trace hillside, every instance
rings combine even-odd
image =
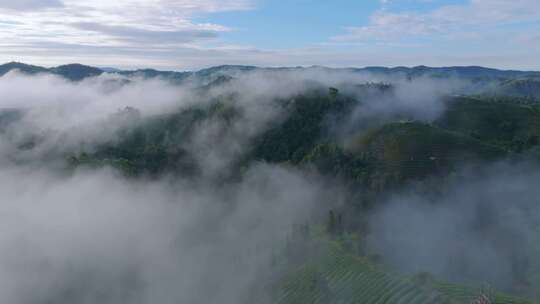
[[[502,95],[511,96],[519,96],[534,100],[540,99],[540,79],[537,77],[533,78],[520,78],[503,82],[498,90],[498,94]]]
[[[503,151],[493,146],[485,144],[480,141],[462,134],[446,130],[427,124],[415,122],[392,123],[363,135],[353,143],[353,149],[355,153],[359,153],[376,166],[376,170],[381,174],[387,174],[396,178],[404,180],[424,177],[439,172],[446,172],[451,171],[451,166],[472,160],[488,160],[504,155]]]
[[[353,303],[420,304],[424,303],[451,304],[470,304],[486,295],[493,304],[533,304],[533,302],[494,292],[480,286],[476,288],[434,281],[423,274],[411,277],[406,277],[387,271],[367,257],[356,256],[344,249],[340,242],[327,240],[318,244],[319,255],[310,259],[287,276],[279,285],[275,303],[288,304],[319,303],[323,304],[338,303]]]
[[[492,101],[488,99],[484,100],[480,98],[459,98],[450,102],[447,110],[442,117],[440,117],[436,123],[440,127],[463,133],[479,140],[484,141],[508,150],[525,150],[538,144],[538,138],[540,135],[540,108],[536,105],[519,104],[510,100]]]
[[[18,70],[24,73],[31,74],[39,73],[48,72],[49,70],[45,68],[37,66],[29,65],[17,62],[12,62],[1,65],[0,66],[0,76],[2,76],[9,72],[13,70]]]
[[[70,64],[68,65],[64,65],[56,67],[50,70],[54,74],[56,74],[66,78],[67,79],[73,81],[79,81],[89,77],[93,77],[101,75],[103,72],[101,69],[89,66],[78,64]]]

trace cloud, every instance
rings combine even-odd
[[[3,143],[0,147],[0,161],[2,156],[2,148],[9,153],[32,138],[37,139],[34,148],[9,156],[21,160],[41,159],[41,155],[62,155],[77,153],[86,148],[93,149],[96,145],[117,140],[119,129],[135,125],[138,121],[118,119],[118,112],[126,107],[137,108],[143,119],[177,111],[196,104],[202,106],[219,96],[237,96],[232,106],[237,107],[242,115],[233,121],[225,121],[217,119],[206,119],[199,122],[190,136],[185,136],[180,144],[199,164],[204,165],[203,174],[215,176],[221,173],[246,153],[251,140],[286,115],[274,102],[276,98],[286,98],[301,93],[309,87],[306,83],[323,83],[326,87],[342,82],[359,81],[365,77],[344,72],[331,74],[324,71],[257,72],[234,75],[238,79],[212,89],[209,96],[201,96],[192,88],[199,85],[197,79],[174,85],[163,79],[147,79],[105,74],[75,83],[56,76],[44,74],[29,76],[13,71],[0,78],[0,93],[5,97],[0,102],[0,109],[21,109],[25,112],[21,120],[0,134]]]
[[[138,108],[143,120],[154,114],[171,113],[190,104],[204,105],[205,97],[188,95],[187,88],[171,85],[165,81],[103,75],[74,83],[49,75],[26,76],[16,72],[0,77],[1,109],[21,108],[24,113],[22,119],[0,132],[0,262],[0,300],[14,304],[33,303],[100,303],[104,304],[195,303],[266,303],[265,291],[254,287],[265,287],[276,271],[271,262],[283,248],[294,224],[306,223],[318,207],[336,201],[337,193],[316,178],[309,178],[303,172],[284,166],[261,164],[250,165],[238,180],[215,183],[205,175],[191,178],[128,179],[109,169],[81,169],[74,172],[57,169],[52,162],[42,162],[42,157],[52,154],[63,159],[63,152],[83,142],[92,144],[96,138],[108,136],[116,127],[114,120],[106,119],[120,108],[131,106]],[[263,121],[276,118],[266,102],[273,96],[286,96],[304,88],[298,78],[296,84],[282,78],[248,75],[244,81],[217,88],[209,96],[241,92],[233,105],[243,108],[242,115],[227,127],[210,118],[193,125],[196,130],[190,138],[180,138],[177,142],[199,157],[193,159],[211,173],[226,166],[231,159],[246,151],[246,140],[264,129]],[[11,161],[20,151],[6,147],[15,135],[36,134],[47,147],[38,148],[23,162]]]
[[[167,31],[150,30],[133,27],[123,26],[112,26],[89,22],[78,23],[72,24],[73,27],[81,30],[99,33],[115,38],[121,41],[126,41],[132,43],[157,43],[170,44],[191,42],[205,39],[216,38],[217,34],[216,31],[200,29],[187,30]]]
[[[482,167],[462,168],[448,178],[444,187],[436,187],[439,193],[435,194],[427,188],[433,185],[429,181],[413,190],[395,194],[375,212],[371,220],[371,233],[368,242],[376,252],[381,253],[389,264],[409,273],[429,272],[439,277],[459,282],[486,282],[506,291],[517,289],[516,282],[527,284],[527,274],[535,259],[537,249],[523,250],[529,246],[538,242],[538,233],[540,209],[535,199],[540,194],[533,182],[539,178],[537,162],[522,162],[492,163],[488,168]]]
[[[33,11],[45,9],[56,8],[62,8],[64,5],[61,0],[19,0],[15,1],[9,0],[0,0],[0,10],[4,9],[8,10],[19,11]]]
[[[3,30],[0,34],[0,39],[14,45],[18,45],[22,48],[26,46],[39,46],[45,43],[70,44],[84,46],[128,47],[139,46],[143,43],[161,44],[170,48],[205,42],[209,39],[216,38],[219,33],[230,29],[217,24],[192,22],[194,18],[206,14],[229,11],[253,9],[253,1],[245,0],[228,0],[224,1],[206,0],[202,1],[184,0],[152,0],[148,1],[134,0],[103,1],[99,0],[66,0],[62,3],[54,0],[46,1],[9,1],[0,2],[0,7],[13,9],[9,11],[0,11],[0,17],[3,21]],[[38,13],[34,9],[49,8]]]
[[[88,172],[78,172],[71,176],[59,176],[52,171],[2,167],[0,175],[2,199],[0,206],[1,230],[0,234],[1,300],[15,304],[42,302],[59,303],[101,303],[106,304],[127,303],[223,303],[227,304],[252,303],[245,299],[272,274],[271,259],[282,247],[293,223],[302,222],[309,216],[311,208],[320,200],[324,188],[309,183],[298,173],[284,168],[260,166],[247,173],[245,180],[224,190],[201,182],[195,186],[179,181],[129,181],[107,170]],[[257,303],[263,303],[266,295],[257,289]],[[24,177],[25,183],[16,182]]]
[[[370,25],[362,27],[351,27],[347,28],[349,34],[334,37],[333,40],[338,41],[371,40],[390,40],[403,38],[403,35],[420,36],[424,36],[438,33],[442,28],[436,23],[432,22],[425,16],[414,13],[397,13],[379,12],[370,17]]]
[[[174,86],[162,80],[146,80],[135,78],[127,79],[117,76],[105,74],[98,77],[86,79],[79,83],[73,83],[59,77],[48,75],[27,76],[16,72],[11,72],[0,78],[0,92],[6,97],[0,103],[0,109],[22,109],[25,114],[19,122],[1,135],[3,143],[0,147],[0,161],[3,156],[1,150],[11,151],[16,146],[30,138],[43,138],[34,149],[20,153],[17,157],[27,160],[35,159],[53,151],[57,153],[73,153],[83,146],[91,147],[97,144],[116,139],[116,131],[132,122],[115,119],[115,113],[127,107],[137,108],[143,117],[160,114],[186,106],[193,101],[189,91],[182,87]]]
[[[87,64],[133,68],[150,67],[165,69],[194,69],[224,64],[238,64],[276,66],[319,65],[340,66],[391,65],[488,65],[496,67],[534,69],[537,64],[532,53],[527,51],[532,43],[516,36],[538,32],[538,25],[532,25],[521,28],[502,28],[505,24],[538,20],[537,0],[508,1],[476,0],[460,5],[448,5],[429,10],[415,10],[424,0],[387,1],[384,8],[373,14],[367,25],[359,26],[352,24],[344,29],[343,33],[332,38],[320,37],[321,44],[306,44],[297,48],[273,48],[228,41],[226,33],[240,30],[218,22],[197,21],[213,13],[253,10],[259,2],[255,0],[143,0],[122,0],[112,1],[94,0],[28,1],[0,1],[0,25],[0,61],[21,61],[44,65],[59,65],[68,62],[81,62]],[[402,3],[415,5],[408,11],[392,11],[393,7],[402,7]],[[250,39],[251,27],[239,34]],[[524,48],[510,48],[509,40]],[[438,5],[434,0],[429,7]],[[498,49],[497,54],[493,54],[492,49]],[[249,26],[258,26],[256,22]]]
[[[357,27],[347,27],[347,34],[332,37],[336,41],[362,41],[385,40],[399,40],[422,37],[435,38],[475,31],[477,27],[484,27],[495,28],[509,23],[514,24],[519,22],[540,21],[540,15],[537,1],[531,0],[506,1],[501,0],[469,0],[467,4],[441,6],[427,12],[417,12],[413,11],[401,12],[393,12],[385,10],[378,11],[372,16],[368,25]]]

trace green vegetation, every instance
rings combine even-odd
[[[459,303],[470,303],[477,298],[479,294],[486,293],[490,295],[494,304],[531,304],[536,303],[529,300],[523,299],[498,292],[488,290],[484,287],[473,287],[454,284],[447,283],[443,282],[435,282],[431,284],[434,289]]]
[[[461,98],[449,102],[449,108],[444,115],[436,122],[440,127],[463,133],[482,141],[499,147],[508,151],[519,152],[529,149],[539,144],[540,128],[540,108],[538,105],[520,104],[512,101],[512,99],[468,98]]]
[[[397,183],[402,183],[409,180],[420,179],[433,174],[451,172],[453,165],[473,160],[488,160],[503,156],[505,151],[460,133],[442,129],[425,123],[415,122],[389,123],[381,128],[375,129],[361,136],[353,142],[353,151],[358,154],[372,167],[371,172],[381,178],[384,185],[388,182]],[[372,180],[372,184],[377,182]]]
[[[344,235],[331,240],[323,236],[319,236],[310,247],[310,251],[318,251],[299,267],[290,273],[278,283],[275,299],[275,303],[285,304],[322,303],[384,303],[388,304],[399,303],[405,303],[419,304],[423,303],[452,304],[469,304],[483,295],[489,296],[494,304],[532,304],[533,302],[486,289],[481,287],[470,287],[436,281],[428,274],[423,273],[412,277],[405,277],[387,270],[382,266],[376,263],[373,258],[357,255],[346,246],[348,236]]]
[[[283,107],[289,109],[286,120],[280,124],[270,129],[254,141],[254,148],[251,157],[256,160],[263,160],[269,162],[285,162],[289,161],[295,163],[301,162],[304,158],[317,144],[320,139],[324,134],[326,119],[333,116],[343,116],[347,110],[354,102],[353,100],[340,97],[336,89],[331,88],[328,93],[316,92],[312,94],[299,96],[293,99],[280,102]]]
[[[520,97],[530,100],[538,100],[540,97],[540,79],[536,78],[521,78],[517,79],[512,79],[504,81],[497,90],[497,93],[500,95]]]
[[[505,157],[509,153],[528,151],[540,145],[540,111],[536,105],[525,105],[505,100],[496,102],[489,98],[455,98],[448,102],[448,110],[433,124],[412,121],[402,122],[392,122],[360,132],[345,145],[326,135],[332,122],[342,120],[359,101],[342,96],[335,88],[325,93],[317,91],[287,100],[276,101],[276,105],[284,109],[285,117],[270,125],[267,130],[253,139],[246,153],[236,164],[236,172],[254,161],[274,163],[290,163],[298,166],[314,168],[323,175],[338,177],[351,183],[365,186],[373,191],[380,192],[402,185],[410,181],[421,180],[431,176],[450,173],[455,166],[472,161],[487,161]],[[121,140],[102,145],[95,151],[86,153],[84,160],[78,155],[69,156],[71,163],[77,165],[120,163],[129,175],[159,175],[164,173],[195,174],[200,171],[186,147],[197,127],[209,121],[220,121],[224,127],[231,126],[235,119],[242,119],[242,110],[234,105],[234,96],[224,97],[207,105],[193,106],[171,114],[155,116],[144,120],[137,119],[136,109],[122,110],[114,119],[130,119],[135,122],[135,127],[126,128],[120,136]]]
[[[166,173],[172,173],[186,175],[195,175],[198,171],[196,163],[186,149],[197,126],[210,119],[216,119],[226,123],[232,121],[236,115],[241,115],[234,108],[221,102],[217,102],[203,107],[190,107],[171,114],[155,116],[145,120],[141,120],[137,110],[132,108],[127,108],[119,112],[111,119],[128,121],[126,128],[121,129],[118,135],[119,141],[102,144],[92,153],[84,153],[70,157],[70,163],[76,165],[115,164],[123,164],[114,168],[121,168],[126,175],[131,176],[149,175],[156,176]]]
[[[367,258],[357,257],[348,254],[335,243],[325,243],[320,256],[311,260],[284,280],[282,289],[277,299],[276,303],[365,303],[445,303],[441,294],[424,288],[415,284],[410,280],[397,278],[382,271],[372,264]]]
[[[100,76],[103,72],[101,69],[83,65],[79,64],[68,64],[70,65],[65,65],[54,68],[52,70],[53,73],[60,75],[72,81],[79,81],[89,77]]]

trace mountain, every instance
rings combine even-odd
[[[272,67],[272,68],[249,66],[235,65],[225,65],[212,67],[195,71],[186,71],[182,72],[174,71],[164,71],[152,69],[127,70],[123,70],[112,68],[100,68],[79,64],[72,64],[64,65],[52,68],[47,68],[15,62],[11,62],[0,66],[0,76],[12,70],[16,69],[29,74],[34,74],[39,72],[56,74],[70,80],[77,81],[90,77],[101,75],[103,73],[114,73],[126,76],[141,76],[147,78],[160,77],[176,81],[185,79],[191,76],[204,78],[209,77],[216,77],[225,75],[229,76],[233,76],[243,73],[257,71],[269,71],[280,72],[310,70],[333,72],[371,73],[372,74],[404,76],[411,78],[424,77],[438,77],[447,78],[452,77],[474,79],[482,78],[489,79],[512,79],[514,80],[519,78],[523,81],[529,78],[540,78],[540,71],[532,71],[502,70],[497,69],[475,66],[433,67],[424,66],[408,67],[380,67],[376,66],[360,68],[331,68],[319,66],[303,67]]]
[[[253,66],[230,65],[220,65],[222,66],[217,66],[205,69],[200,70],[196,73],[200,76],[208,76],[217,74],[226,75],[231,75],[244,72],[249,72],[262,69],[268,69],[266,68],[261,68]],[[272,69],[276,69],[274,68],[269,68]]]
[[[100,69],[105,72],[108,73],[118,73],[122,71],[121,69],[110,67],[101,67]]]
[[[162,78],[170,80],[174,82],[178,82],[183,80],[192,75],[192,72],[185,72],[165,71],[161,71],[153,69],[138,69],[140,70],[126,71],[119,70],[113,73],[129,77],[141,77],[146,79],[151,78]]]
[[[436,77],[480,78],[505,78],[528,77],[540,77],[540,71],[534,71],[502,70],[477,66],[430,67],[426,66],[404,67],[380,67],[376,66],[360,68],[331,68],[322,66],[300,67],[287,67],[265,68],[250,66],[224,65],[201,70],[196,73],[200,75],[221,74],[226,74],[230,75],[235,73],[259,70],[268,71],[287,71],[310,70],[331,72],[340,71],[346,71],[356,73],[369,73],[387,75],[400,75],[412,78],[427,76]]]
[[[70,64],[66,65],[63,65],[49,70],[53,73],[62,76],[70,80],[75,81],[79,81],[89,77],[100,76],[104,71],[98,68],[93,67],[79,64]]]
[[[67,79],[74,81],[79,81],[86,78],[100,75],[105,72],[98,68],[83,65],[79,64],[72,64],[64,65],[53,68],[48,68],[37,66],[16,62],[12,62],[0,65],[0,77],[11,71],[16,70],[26,74],[48,73],[51,74],[59,75]]]
[[[540,78],[520,78],[518,79],[513,79],[505,81],[501,84],[497,91],[501,95],[509,96],[526,97],[532,99],[540,97]]]
[[[357,72],[368,72],[378,74],[402,74],[411,77],[431,76],[440,77],[476,78],[503,78],[526,77],[536,77],[540,76],[540,72],[534,71],[501,70],[476,66],[465,66],[443,67],[437,67],[418,66],[414,67],[397,67],[393,68],[383,67],[369,67],[357,69],[351,69]]]
[[[24,73],[29,74],[34,74],[42,72],[48,72],[49,70],[45,68],[37,66],[29,65],[23,63],[15,62],[12,62],[1,65],[0,66],[0,76],[2,76],[9,72],[13,70],[18,70]]]

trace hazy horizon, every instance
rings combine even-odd
[[[335,67],[358,66],[459,66],[480,65],[503,69],[540,69],[538,54],[540,50],[540,16],[537,0],[502,1],[498,0],[372,0],[365,1],[343,0],[333,3],[317,0],[272,1],[268,0],[147,0],[122,0],[110,2],[97,0],[1,0],[0,5],[0,62],[19,61],[49,66],[70,62],[125,68],[151,67],[172,70],[193,70],[223,64],[270,66],[304,66],[319,65]]]
[[[144,69],[168,72],[195,72],[207,69],[219,67],[235,66],[242,67],[251,67],[263,69],[291,69],[300,68],[304,69],[315,68],[323,68],[340,70],[353,69],[361,69],[380,68],[395,69],[402,68],[411,69],[423,67],[436,69],[441,68],[476,68],[489,69],[503,71],[532,72],[535,73],[540,71],[540,69],[512,69],[498,68],[490,66],[474,65],[434,66],[421,64],[415,65],[378,66],[377,65],[361,66],[347,66],[337,67],[321,65],[300,65],[282,66],[278,65],[274,66],[231,64],[220,64],[201,67],[202,68],[180,70],[170,69],[162,69],[151,66],[129,67],[125,67],[95,64],[86,64],[82,62],[67,62],[54,65],[42,65],[30,62],[12,61],[0,63],[0,66],[14,63],[40,67],[51,69],[61,66],[74,65],[80,65],[102,69],[106,72],[110,69],[114,70],[125,71],[146,70]]]

